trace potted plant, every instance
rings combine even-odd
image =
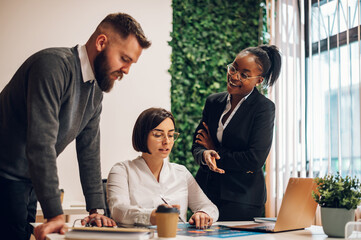
[[[347,222],[355,220],[355,210],[361,201],[361,187],[359,179],[355,177],[354,178],[347,176],[344,178],[337,173],[336,175],[330,175],[320,178],[315,178],[315,182],[318,184],[317,191],[312,193],[312,195],[315,200],[321,207],[321,218],[324,231],[329,237],[344,237],[345,226]]]

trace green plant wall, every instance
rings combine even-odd
[[[262,38],[262,19],[263,11],[260,6],[261,0],[244,0],[240,1],[230,0],[172,0],[173,12],[173,30],[171,34],[172,39],[169,43],[172,48],[171,67],[169,71],[171,75],[171,110],[176,120],[176,127],[181,134],[170,157],[171,161],[185,165],[194,175],[198,168],[193,159],[191,151],[193,134],[200,121],[205,101],[209,94],[226,90],[226,65],[232,62],[239,51],[250,46],[257,46]]]

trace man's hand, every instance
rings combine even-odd
[[[213,222],[213,220],[207,213],[200,211],[195,213],[194,213],[190,219],[189,220],[189,224],[194,225],[199,229],[200,228],[202,229],[207,228],[211,226]]]
[[[215,148],[212,139],[210,135],[209,129],[206,123],[204,122],[203,121],[203,126],[204,126],[206,130],[202,129],[198,130],[197,132],[196,139],[197,139],[195,142],[201,145],[207,149],[210,150],[214,150]]]
[[[98,227],[107,226],[109,227],[116,226],[116,225],[115,221],[103,215],[97,213],[93,213],[91,214],[83,219],[82,218],[81,224],[84,225],[87,223],[89,223]]]
[[[205,150],[203,153],[203,159],[204,161],[207,165],[211,171],[217,172],[223,174],[226,172],[224,170],[217,167],[216,160],[220,159],[220,157],[216,151],[212,150]]]
[[[65,234],[66,230],[65,222],[65,218],[64,215],[58,215],[58,216],[48,219],[49,220],[45,223],[38,226],[34,229],[34,235],[37,240],[44,240],[46,239],[46,235],[50,233],[56,233]]]

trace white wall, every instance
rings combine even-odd
[[[0,24],[1,28],[0,47],[0,91],[5,86],[17,69],[28,56],[37,51],[49,47],[71,47],[77,44],[84,44],[95,29],[98,24],[107,14],[117,12],[125,12],[133,16],[141,25],[146,35],[152,42],[152,46],[143,52],[137,64],[133,65],[129,74],[124,77],[122,81],[116,83],[114,88],[111,92],[104,95],[103,110],[101,121],[101,147],[102,177],[106,178],[110,169],[116,162],[134,158],[139,154],[133,150],[131,140],[132,130],[136,119],[142,110],[154,106],[170,109],[170,76],[167,72],[170,66],[170,59],[171,49],[166,42],[170,40],[170,32],[172,28],[172,17],[171,0],[75,0],[0,0]],[[71,143],[58,158],[58,172],[60,179],[60,187],[65,190],[64,201],[84,201],[81,189],[75,151],[75,144]]]

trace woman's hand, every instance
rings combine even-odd
[[[156,209],[155,209],[151,212],[150,217],[150,221],[151,225],[156,225]]]
[[[215,148],[212,139],[210,135],[209,129],[206,123],[204,122],[202,122],[206,130],[202,129],[201,129],[197,131],[196,140],[195,142],[201,145],[207,149],[210,150],[214,150]]]
[[[207,213],[200,211],[195,213],[194,213],[190,219],[189,220],[189,224],[197,226],[196,227],[196,228],[200,228],[202,229],[207,228],[211,226],[213,222],[213,220]]]
[[[220,157],[216,151],[212,150],[205,150],[203,153],[203,159],[204,161],[207,165],[211,171],[217,172],[221,174],[224,174],[225,172],[224,170],[217,167],[216,160],[220,159]]]
[[[150,218],[150,222],[152,225],[156,225],[156,210],[158,209],[154,209],[151,213]],[[180,212],[180,205],[176,204],[178,205],[174,205],[160,204],[165,206],[168,207],[173,208],[177,208]]]

